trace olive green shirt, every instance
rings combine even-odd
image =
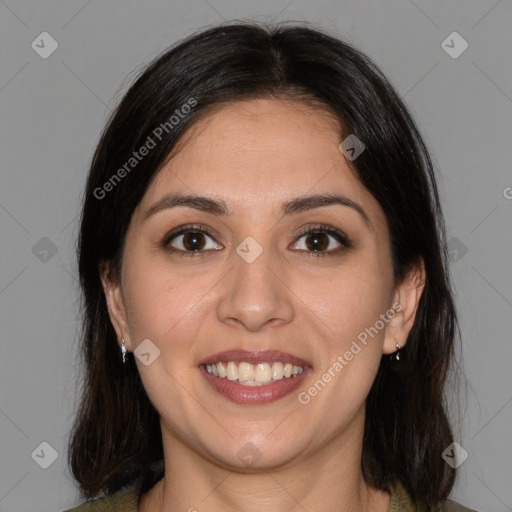
[[[110,497],[104,497],[91,501],[85,503],[75,508],[63,512],[138,512],[136,493],[132,490],[118,493]],[[391,497],[387,512],[416,512],[417,510],[408,494],[400,483],[396,483],[391,490]],[[475,512],[474,510],[463,506],[451,500],[445,500],[435,512]]]

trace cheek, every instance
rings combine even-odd
[[[374,256],[366,258],[360,256],[332,275],[330,279],[323,280],[322,285],[315,287],[310,284],[303,292],[303,296],[308,297],[307,305],[321,322],[316,325],[325,325],[325,353],[320,365],[316,368],[313,382],[318,384],[307,390],[305,400],[309,397],[316,407],[327,410],[326,421],[338,422],[339,417],[349,416],[363,404],[374,380],[382,357],[382,347],[387,323],[382,320],[382,314],[389,320],[392,316],[385,316],[390,308],[389,302],[393,287],[392,272]]]
[[[167,264],[154,260],[149,265],[134,258],[126,264],[126,281],[125,292],[128,320],[132,340],[135,346],[144,339],[149,338],[158,346],[167,351],[171,345],[174,353],[182,348],[189,347],[189,340],[194,337],[201,323],[200,318],[208,307],[212,307],[209,303],[208,291],[213,287],[216,281],[214,275],[207,274],[200,277],[189,273],[185,274],[170,270]]]
[[[389,307],[387,300],[389,291],[385,285],[374,280],[371,274],[362,275],[354,273],[328,285],[328,292],[310,296],[308,304],[312,309],[317,326],[324,325],[322,350],[319,350],[319,365],[315,367],[310,386],[300,397],[302,404],[307,403],[317,411],[322,411],[324,425],[340,426],[340,418],[351,418],[363,407],[380,365],[386,324],[381,319],[381,315],[385,314]]]
[[[319,326],[323,325],[332,344],[342,347],[356,337],[359,333],[372,326],[388,308],[392,282],[390,276],[383,275],[378,267],[367,265],[348,266],[320,279],[310,280],[302,280],[299,293],[308,309],[320,320]]]

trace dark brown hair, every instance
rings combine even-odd
[[[441,453],[454,440],[445,409],[445,384],[452,359],[457,323],[448,274],[444,224],[431,160],[416,126],[400,97],[373,62],[349,45],[317,29],[301,25],[264,26],[256,23],[229,23],[204,30],[177,44],[146,67],[129,89],[111,117],[101,137],[93,159],[85,191],[78,248],[80,280],[83,293],[83,330],[81,340],[85,372],[80,403],[69,443],[69,464],[85,498],[112,492],[124,485],[133,484],[142,496],[163,474],[163,456],[159,417],[144,390],[132,355],[123,368],[114,330],[109,319],[99,273],[100,263],[108,261],[115,275],[120,275],[125,234],[133,213],[149,185],[183,133],[214,106],[243,99],[276,97],[321,104],[341,122],[340,138],[353,133],[365,144],[366,149],[352,164],[362,184],[375,196],[386,214],[389,227],[394,275],[397,282],[404,277],[419,256],[425,263],[426,281],[416,317],[399,365],[392,369],[389,356],[383,356],[378,373],[367,400],[362,463],[365,480],[376,488],[387,489],[396,478],[425,510],[447,497],[453,485],[455,472],[441,459]],[[168,122],[168,129],[152,150],[118,181],[111,179],[160,126]],[[170,129],[169,118],[186,104],[195,105]]]

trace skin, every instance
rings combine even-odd
[[[404,347],[412,325],[424,283],[424,268],[421,261],[400,284],[393,278],[388,227],[380,205],[361,183],[338,147],[341,141],[336,120],[326,112],[289,100],[261,99],[223,105],[196,123],[156,176],[133,215],[127,235],[120,280],[108,279],[108,267],[102,267],[102,280],[113,325],[130,352],[147,338],[160,349],[160,354],[149,367],[136,360],[143,384],[161,419],[166,475],[142,499],[143,512],[178,511],[292,511],[315,510],[338,511],[387,511],[389,494],[365,484],[360,467],[365,403],[382,355],[395,352],[396,339]],[[266,405],[238,405],[217,394],[200,373],[198,363],[205,357],[227,349],[282,350],[309,361],[313,369],[298,391]],[[306,391],[350,346],[352,341],[397,302],[403,307],[306,406],[297,401],[297,392]],[[146,217],[150,208],[168,193],[195,194],[225,201],[231,215],[215,215],[184,206],[165,209]],[[182,238],[174,238],[166,248],[163,238],[174,229],[188,223],[203,225],[213,232],[204,249],[190,257],[171,253],[168,247],[185,250]],[[368,221],[352,207],[331,205],[283,216],[281,204],[294,198],[315,194],[339,194],[360,205]],[[344,232],[352,244],[348,249],[327,234],[321,237],[329,255],[320,256],[305,243],[312,237],[297,235],[301,228],[321,223]],[[264,250],[250,265],[237,254],[236,247],[250,235]],[[248,468],[236,454],[249,442],[261,458]]]

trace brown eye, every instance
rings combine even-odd
[[[296,235],[296,241],[289,247],[293,250],[298,250],[309,255],[315,256],[334,255],[338,254],[347,249],[351,248],[352,244],[345,233],[335,228],[323,224],[314,226],[310,225],[303,229],[300,233]]]
[[[196,232],[190,232],[183,235],[182,243],[185,249],[189,251],[197,251],[203,249],[206,243],[204,234]]]
[[[329,244],[329,237],[324,233],[313,233],[305,236],[305,243],[307,248],[312,251],[324,251],[328,248]]]
[[[204,252],[211,250],[218,250],[223,248],[208,234],[196,228],[184,228],[177,232],[167,237],[164,242],[164,246],[175,252],[179,252],[183,254],[190,254]]]

